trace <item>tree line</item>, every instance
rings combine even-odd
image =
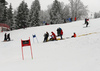
[[[42,10],[41,9],[40,3],[39,0],[35,0],[33,1],[30,9],[28,7],[27,3],[23,0],[19,5],[17,9],[13,11],[12,5],[10,4],[8,8],[7,5],[8,4],[7,1],[3,0],[0,0],[0,23],[4,23],[9,25],[10,27],[14,29],[18,29],[27,27],[38,26],[44,25],[44,23],[55,24],[66,23],[68,18],[72,18],[73,21],[76,16],[77,20],[83,19],[84,18],[88,15],[88,11],[87,6],[85,6],[81,0],[69,0],[69,3],[66,5],[65,6],[63,2],[61,2],[57,1],[59,0],[54,0],[52,4],[50,5],[48,5],[48,9],[44,11]]]
[[[94,18],[100,18],[100,10],[99,12],[95,12],[94,14]]]

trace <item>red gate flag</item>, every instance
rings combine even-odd
[[[24,46],[30,46],[31,54],[32,60],[33,58],[32,49],[30,39],[30,38],[29,36],[29,40],[22,40],[21,38],[22,50],[22,58],[24,61],[23,49]]]
[[[28,40],[21,40],[22,47],[27,46],[31,46],[30,39]]]

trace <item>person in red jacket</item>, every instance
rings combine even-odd
[[[76,22],[76,18],[75,16],[75,20]]]
[[[59,27],[57,30],[57,36],[60,36],[62,40],[62,38],[63,32],[61,28]]]
[[[73,33],[75,34],[71,37],[76,37],[76,33]]]
[[[57,40],[56,37],[55,33],[54,32],[50,32],[53,34],[51,35],[55,37],[54,38],[53,40]]]

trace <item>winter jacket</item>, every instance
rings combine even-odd
[[[62,29],[60,34],[63,35],[63,32]]]
[[[57,31],[57,35],[59,36],[63,35],[63,32],[61,28],[58,28]]]
[[[87,24],[88,21],[89,23],[89,19],[86,18],[85,20],[85,24]]]
[[[76,18],[75,16],[75,20],[76,22]]]
[[[59,27],[57,30],[57,34],[59,37],[61,33],[61,29]]]
[[[69,22],[72,22],[72,18],[69,18]]]
[[[75,32],[73,36],[76,37],[76,36]]]
[[[89,21],[89,19],[86,20]]]
[[[44,34],[45,38],[47,38],[49,37],[49,33],[47,31],[45,35]]]
[[[51,32],[54,37],[55,41],[56,40],[56,36],[54,32]]]

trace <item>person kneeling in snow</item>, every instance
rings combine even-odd
[[[56,40],[57,40],[56,37],[55,33],[54,32],[50,32],[52,33],[50,40],[53,40],[51,41]]]
[[[73,36],[70,36],[75,38],[76,37],[76,33],[75,32]]]
[[[49,35],[51,36],[50,41],[54,41],[54,36],[53,35]]]

